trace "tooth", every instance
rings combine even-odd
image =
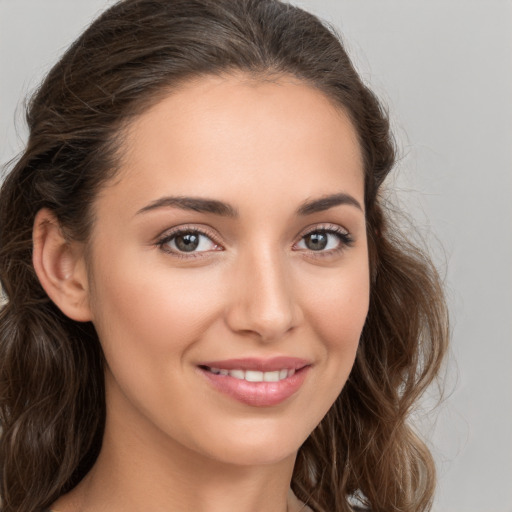
[[[263,375],[263,381],[268,382],[276,382],[278,381],[280,376],[280,372],[278,371],[272,371],[268,372],[264,372]]]
[[[235,378],[238,379],[243,380],[245,377],[245,372],[242,370],[230,370],[229,373],[230,376]]]
[[[249,381],[250,382],[262,382],[263,380],[263,372],[259,371],[255,371],[247,370],[245,373],[245,380]]]
[[[287,369],[265,372],[253,370],[248,370],[246,371],[239,369],[230,370],[211,367],[209,370],[213,374],[226,376],[227,375],[240,380],[245,380],[249,382],[277,382],[286,378],[294,375],[296,371],[295,369]]]

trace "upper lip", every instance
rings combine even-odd
[[[284,369],[293,369],[298,370],[311,364],[311,362],[305,359],[286,356],[277,356],[279,357],[265,358],[253,358],[253,357],[201,362],[198,366],[206,366],[210,368],[214,368],[232,370],[238,369],[247,370],[260,371],[264,372],[273,371]]]

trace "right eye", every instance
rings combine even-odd
[[[174,253],[185,258],[188,253],[191,257],[196,253],[208,252],[210,251],[221,250],[221,247],[217,244],[205,233],[197,229],[181,229],[168,234],[156,243],[161,249],[169,253]]]

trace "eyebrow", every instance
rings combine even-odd
[[[210,213],[221,216],[233,218],[238,217],[238,210],[227,203],[218,200],[198,197],[176,196],[167,196],[158,199],[137,211],[137,215],[153,210],[164,207],[171,207],[204,213]],[[351,195],[344,193],[338,193],[311,200],[307,200],[300,205],[296,212],[300,216],[305,216],[324,211],[339,205],[351,205],[363,211],[361,204]]]
[[[138,209],[137,215],[145,212],[164,207],[173,207],[185,210],[190,210],[205,213],[210,213],[227,217],[237,217],[238,213],[237,209],[228,204],[218,200],[205,198],[178,196],[166,196],[156,200],[139,210]]]
[[[321,212],[340,205],[350,205],[355,207],[362,211],[363,209],[359,201],[349,194],[343,193],[334,194],[325,196],[318,199],[310,200],[305,201],[297,210],[297,214],[301,216],[310,215],[314,213]]]

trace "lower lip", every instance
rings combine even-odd
[[[199,370],[218,391],[231,397],[238,401],[247,405],[258,407],[265,407],[278,405],[296,393],[303,383],[305,379],[310,366],[306,366],[296,371],[294,375],[276,382],[250,382],[243,379],[237,379],[228,375],[227,376],[214,374],[200,367]]]

